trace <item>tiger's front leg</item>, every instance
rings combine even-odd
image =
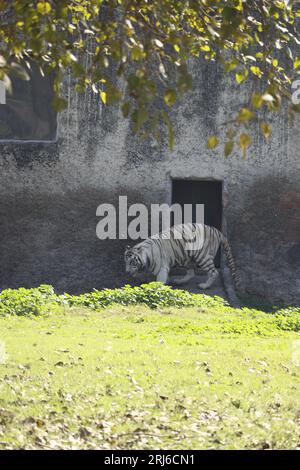
[[[165,284],[167,283],[169,274],[169,269],[164,267],[158,273],[156,277],[156,281],[159,282],[161,282]]]

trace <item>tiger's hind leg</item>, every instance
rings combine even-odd
[[[214,262],[212,258],[210,258],[206,263],[204,267],[202,266],[200,267],[203,271],[208,273],[208,277],[206,282],[198,284],[198,287],[202,289],[206,289],[212,286],[212,285],[218,277],[220,275],[215,267]]]
[[[194,270],[195,269],[191,268],[189,269],[188,269],[185,275],[181,277],[175,277],[171,279],[171,283],[175,285],[181,285],[186,283],[193,278],[194,278],[195,274]]]

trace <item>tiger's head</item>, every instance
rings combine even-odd
[[[125,251],[124,260],[125,258],[125,265],[126,273],[133,275],[133,276],[144,268],[146,263],[146,259],[143,252],[142,253],[142,249],[134,247],[131,248],[128,246]]]

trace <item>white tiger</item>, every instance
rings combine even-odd
[[[155,275],[157,281],[167,283],[169,275],[170,269],[176,266],[188,268],[185,276],[173,279],[172,283],[179,285],[186,283],[195,276],[195,272],[194,267],[208,274],[207,281],[198,285],[199,288],[204,289],[209,288],[218,277],[218,272],[214,263],[214,259],[221,243],[223,245],[228,265],[235,283],[238,288],[239,282],[236,273],[235,264],[229,243],[222,233],[215,228],[203,224],[190,223],[173,226],[169,229],[147,239],[131,248],[127,247],[125,253],[126,272],[134,276],[138,272],[144,270],[149,271]]]

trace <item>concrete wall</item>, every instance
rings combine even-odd
[[[223,202],[224,225],[231,243],[245,292],[266,297],[275,302],[299,303],[300,291],[300,143],[299,120],[291,124],[282,113],[273,121],[274,133],[268,145],[255,129],[254,142],[245,161],[238,150],[226,159],[220,147],[219,154],[206,149],[206,139],[242,104],[243,96],[233,83],[226,81],[217,67],[211,64],[193,65],[195,76],[195,91],[179,105],[173,114],[176,142],[172,152],[165,146],[159,147],[153,142],[142,142],[132,135],[128,123],[115,108],[101,107],[98,98],[88,93],[81,97],[69,86],[66,91],[69,101],[68,110],[59,116],[58,142],[51,144],[0,144],[1,165],[0,204],[0,287],[36,286],[41,283],[52,283],[58,291],[78,292],[106,286],[119,286],[130,280],[123,273],[123,250],[127,242],[115,241],[100,241],[96,236],[96,207],[103,202],[116,203],[119,195],[127,195],[130,202],[171,202],[171,178],[202,178],[222,180],[224,185]]]

